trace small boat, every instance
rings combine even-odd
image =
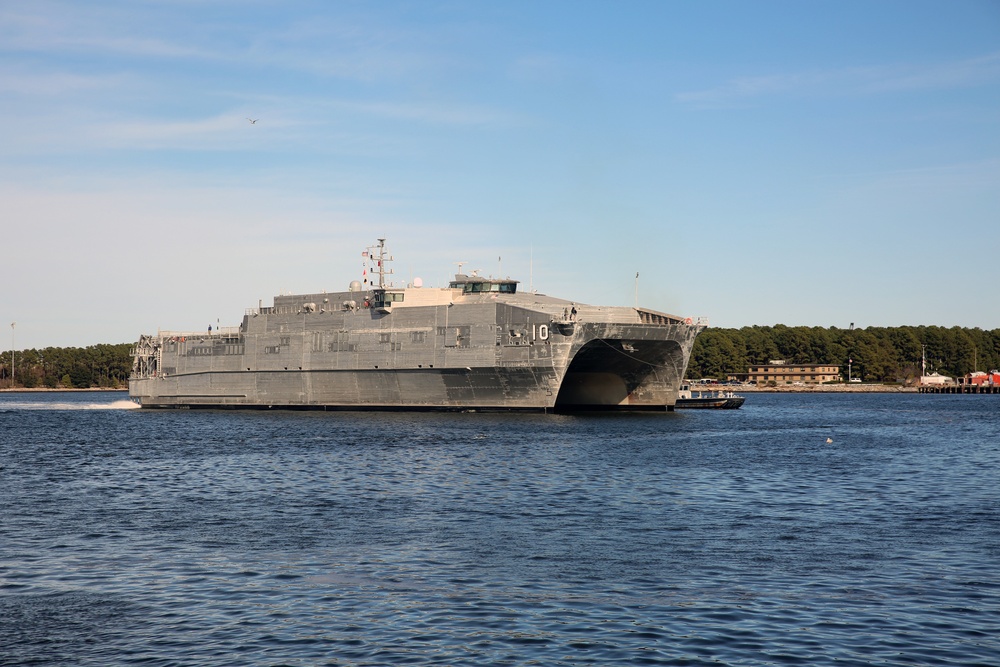
[[[743,404],[746,398],[729,391],[698,391],[693,393],[689,385],[683,385],[679,391],[675,406],[676,409],[739,409]]]

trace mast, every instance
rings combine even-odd
[[[394,274],[393,270],[386,268],[386,263],[395,260],[392,256],[386,254],[385,247],[386,238],[378,238],[378,245],[368,247],[368,259],[376,265],[373,268],[373,273],[377,272],[378,276],[378,289],[384,289],[386,286],[385,276]]]

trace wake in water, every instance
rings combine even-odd
[[[108,402],[58,402],[41,400],[35,401],[0,401],[0,410],[122,410],[139,409],[139,405],[127,399],[121,399]]]

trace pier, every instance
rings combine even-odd
[[[1000,394],[1000,385],[972,385],[963,384],[959,385],[923,386],[919,388],[919,393],[945,394]]]

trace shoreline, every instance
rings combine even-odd
[[[862,384],[858,385],[834,385],[767,387],[762,388],[756,387],[733,387],[738,391],[745,391],[749,393],[919,393],[919,388],[915,386],[887,385],[878,384]]]
[[[128,388],[52,388],[44,387],[40,388],[37,387],[33,388],[0,388],[0,393],[63,393],[86,392],[127,392]]]
[[[720,391],[738,393],[919,393],[919,387],[911,386],[876,384],[855,384],[853,385],[816,385],[794,386],[759,387],[747,385],[692,385],[691,390],[697,392],[716,392]],[[128,392],[128,388],[37,388],[0,388],[0,393],[56,393],[99,392]]]
[[[749,385],[691,385],[691,391],[712,392],[718,391],[740,393],[919,393],[919,387],[888,384],[872,384],[849,384],[811,385],[793,386],[789,385],[770,387],[761,387]]]

